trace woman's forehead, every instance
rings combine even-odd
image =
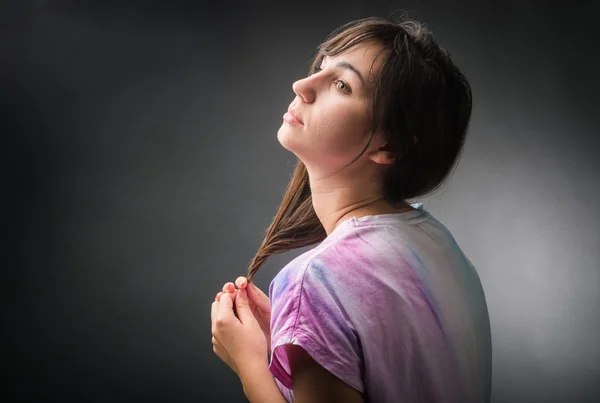
[[[332,62],[345,62],[350,64],[362,73],[364,77],[369,77],[372,79],[379,70],[382,62],[382,58],[379,55],[382,48],[380,44],[372,41],[364,42],[360,43],[335,55],[327,55],[322,52],[322,63],[326,64]]]
[[[330,58],[348,57],[364,59],[371,62],[375,59],[376,55],[380,52],[382,48],[381,44],[375,41],[370,40],[358,43],[332,56],[332,51],[321,52],[325,59]]]

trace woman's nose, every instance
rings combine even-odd
[[[307,77],[294,82],[292,86],[294,93],[303,99],[304,103],[313,103],[316,95],[315,84],[311,78],[312,77]]]

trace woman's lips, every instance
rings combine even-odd
[[[303,125],[303,123],[298,117],[294,115],[293,111],[289,110],[283,115],[283,119],[288,123],[292,125]]]

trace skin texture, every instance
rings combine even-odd
[[[364,401],[362,394],[333,375],[313,360],[305,350],[298,346],[290,345],[286,349],[290,362],[293,382],[294,398],[296,402],[321,402],[342,401],[351,403]],[[269,352],[270,350],[270,334],[269,330],[270,312],[269,298],[257,287],[252,283],[248,285],[245,277],[238,277],[234,283],[228,282],[223,286],[223,290],[216,295],[215,304],[219,305],[222,298],[227,306],[230,300],[236,300],[240,290],[245,290],[248,297],[248,308],[261,328],[265,337],[269,342]],[[227,353],[223,360],[239,375],[244,385],[243,375],[237,367],[244,367],[244,363],[238,363],[242,360],[235,360]],[[254,399],[258,401],[265,401],[272,398],[269,394],[268,397],[261,397]],[[262,382],[256,388],[262,388]],[[273,401],[277,401],[276,397],[272,397]],[[283,399],[278,390],[277,394]],[[266,376],[271,376],[269,372]]]
[[[240,376],[242,375],[239,363],[250,362],[258,363],[262,362],[267,363],[267,357],[268,345],[267,340],[258,322],[255,318],[250,308],[246,290],[242,290],[235,294],[227,292],[219,296],[212,305],[211,312],[213,351]],[[235,303],[237,315],[232,311]],[[246,348],[247,343],[252,348]]]
[[[297,95],[289,107],[304,124],[294,125],[284,121],[278,132],[277,137],[282,146],[295,154],[306,166],[309,176],[313,205],[316,213],[328,234],[344,220],[353,216],[359,218],[365,215],[395,213],[409,210],[410,206],[404,203],[394,206],[383,200],[383,176],[385,171],[394,160],[394,155],[388,150],[384,131],[376,131],[366,152],[349,167],[339,170],[353,160],[367,144],[371,135],[372,119],[369,107],[369,88],[380,68],[382,57],[376,58],[381,46],[374,42],[366,42],[355,46],[338,55],[324,58],[319,71],[294,83],[292,88]],[[350,69],[338,67],[338,63],[350,63],[360,74],[362,80]]]
[[[291,123],[284,121],[277,135],[279,142],[303,161],[308,171],[314,209],[328,235],[342,222],[351,217],[402,212],[412,209],[406,204],[391,205],[383,199],[383,177],[385,170],[394,160],[394,155],[388,151],[384,132],[376,132],[366,152],[350,166],[339,171],[345,165],[352,161],[366,145],[371,135],[371,118],[368,104],[369,86],[381,66],[376,56],[380,48],[375,42],[364,42],[334,57],[325,57],[319,71],[292,84],[296,96],[289,107],[301,122]],[[248,286],[246,279],[240,276],[234,283],[226,283],[213,304],[213,347],[216,354],[240,376],[247,397],[252,401],[284,401],[268,369],[267,353],[270,349],[270,306],[268,297],[252,284]],[[286,351],[290,361],[295,402],[363,402],[363,395],[318,365],[300,346],[287,346]],[[362,79],[349,68],[338,67],[340,63],[350,64],[359,72]],[[238,317],[233,310],[234,302]]]

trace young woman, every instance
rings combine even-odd
[[[443,224],[417,204],[409,205],[406,201],[432,192],[446,180],[460,156],[471,113],[471,89],[466,79],[424,26],[415,22],[398,23],[378,18],[371,18],[350,22],[334,31],[319,48],[308,77],[293,83],[294,97],[278,133],[279,143],[298,157],[298,163],[279,210],[251,264],[248,276],[226,284],[211,306],[213,351],[237,373],[251,402],[486,402],[490,400],[491,371],[491,342],[489,318],[485,298],[477,272]],[[268,298],[250,280],[269,255],[309,245],[317,245],[285,266],[270,284]]]

